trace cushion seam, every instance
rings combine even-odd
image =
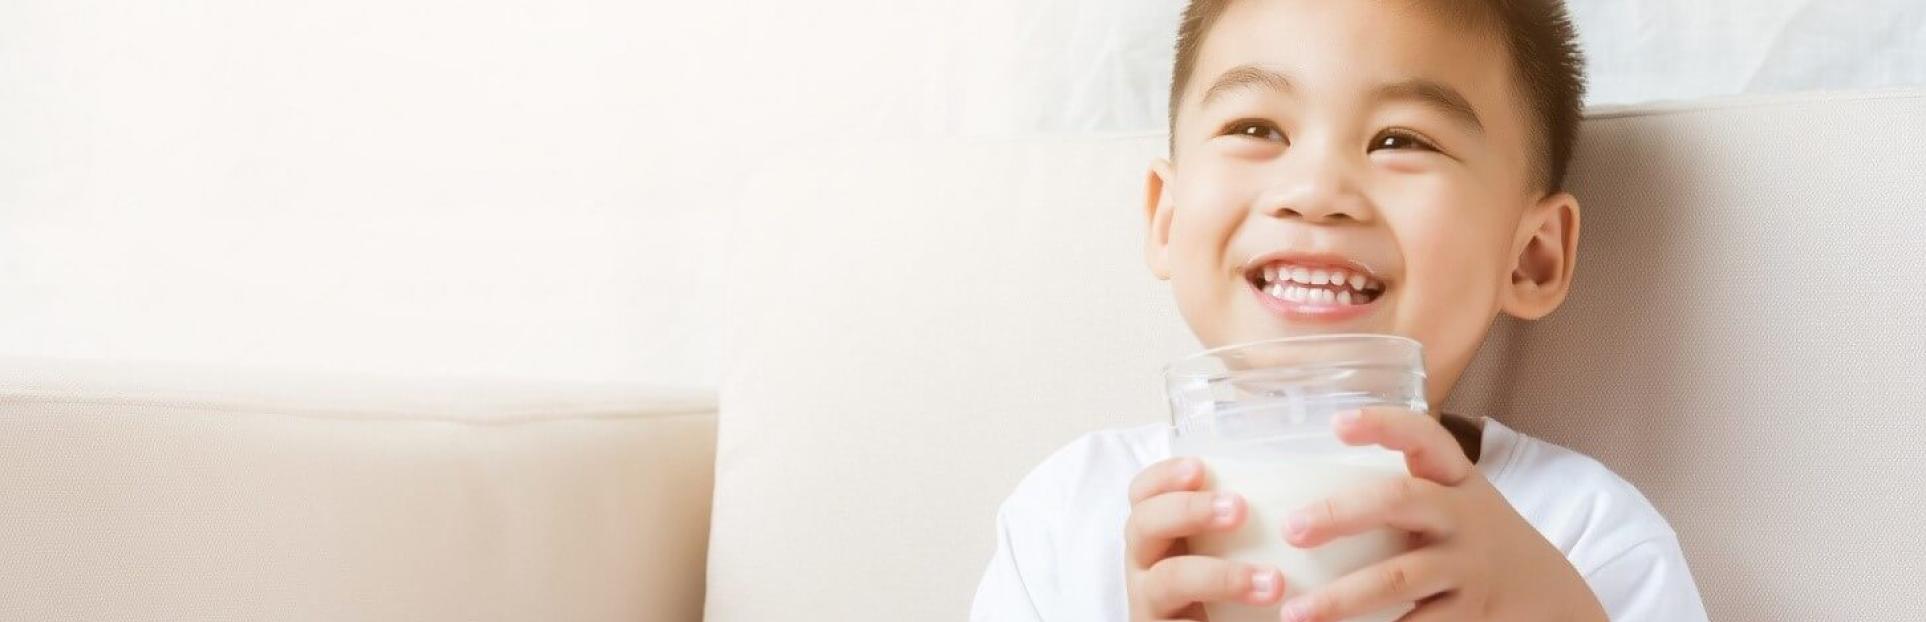
[[[259,404],[191,400],[169,401],[141,399],[64,398],[55,396],[9,395],[0,394],[0,406],[26,403],[46,405],[85,406],[117,406],[191,412],[228,416],[266,415],[332,421],[439,422],[483,426],[508,426],[572,420],[645,420],[716,417],[714,407],[684,406],[652,410],[637,410],[614,406],[580,409],[572,412],[510,411],[471,416],[438,414],[410,409],[341,409],[282,407]]]

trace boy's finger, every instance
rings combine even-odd
[[[1284,592],[1284,577],[1277,569],[1259,567],[1207,556],[1179,556],[1162,560],[1140,576],[1139,593],[1152,617],[1170,616],[1195,603],[1224,602],[1233,601],[1253,605],[1268,605],[1276,602]]]
[[[1336,538],[1357,534],[1383,527],[1435,537],[1447,537],[1454,528],[1452,516],[1444,504],[1446,500],[1445,490],[1440,484],[1412,477],[1394,477],[1344,494],[1340,494],[1295,511],[1286,517],[1285,538],[1299,548],[1315,547]]]
[[[1410,475],[1448,485],[1456,485],[1469,477],[1473,467],[1455,438],[1432,416],[1404,409],[1387,407],[1373,407],[1339,414],[1333,421],[1334,430],[1341,440],[1352,445],[1374,444],[1405,454]]]
[[[1435,595],[1420,602],[1413,611],[1398,619],[1397,622],[1458,622],[1467,618],[1467,614],[1460,602],[1467,597],[1460,593],[1454,592]]]
[[[1201,487],[1203,482],[1203,466],[1200,460],[1190,457],[1178,457],[1164,460],[1146,467],[1134,477],[1129,487],[1129,498],[1132,505],[1159,494],[1176,491],[1195,490]]]
[[[1289,622],[1329,622],[1361,617],[1404,604],[1421,601],[1450,589],[1451,585],[1443,567],[1445,557],[1434,549],[1420,549],[1359,570],[1344,576],[1311,593],[1292,599],[1281,607],[1283,621]]]
[[[1247,508],[1242,498],[1235,494],[1210,492],[1172,492],[1151,497],[1133,506],[1125,526],[1126,544],[1131,560],[1140,568],[1149,566],[1164,557],[1175,540],[1208,531],[1233,528],[1244,519]]]

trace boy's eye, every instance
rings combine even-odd
[[[1267,141],[1288,143],[1288,139],[1283,134],[1275,125],[1267,121],[1257,120],[1240,120],[1227,125],[1224,132],[1225,135],[1257,139]]]
[[[1379,134],[1372,141],[1367,151],[1374,152],[1380,150],[1402,150],[1439,151],[1439,149],[1427,141],[1410,132],[1397,130],[1389,130]]]

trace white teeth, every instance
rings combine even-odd
[[[1348,306],[1353,304],[1353,295],[1351,291],[1347,290],[1339,293],[1337,296],[1337,300],[1339,304]]]
[[[1265,288],[1265,292],[1269,295],[1275,298],[1282,298],[1285,292],[1285,288],[1282,284],[1273,282]]]
[[[1335,303],[1335,294],[1329,289],[1318,288],[1314,290],[1316,292],[1317,302],[1327,305]]]
[[[1305,288],[1293,286],[1287,289],[1285,299],[1294,302],[1306,302],[1310,291]]]
[[[1310,286],[1334,286],[1341,291],[1347,287],[1354,293],[1353,298],[1359,305],[1365,302],[1365,294],[1382,290],[1383,285],[1362,273],[1356,273],[1343,269],[1296,267],[1281,264],[1263,266],[1262,271],[1264,292],[1284,297],[1270,289],[1273,284],[1285,286],[1283,293],[1288,294],[1293,286],[1304,286],[1305,291],[1299,294],[1305,302],[1317,302],[1321,297]],[[1334,291],[1325,302],[1334,302],[1338,292]]]

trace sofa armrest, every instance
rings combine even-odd
[[[701,613],[715,417],[708,393],[631,386],[304,375],[109,363],[0,359],[0,560],[0,608],[10,618],[43,620],[264,619],[301,620],[699,620]]]

